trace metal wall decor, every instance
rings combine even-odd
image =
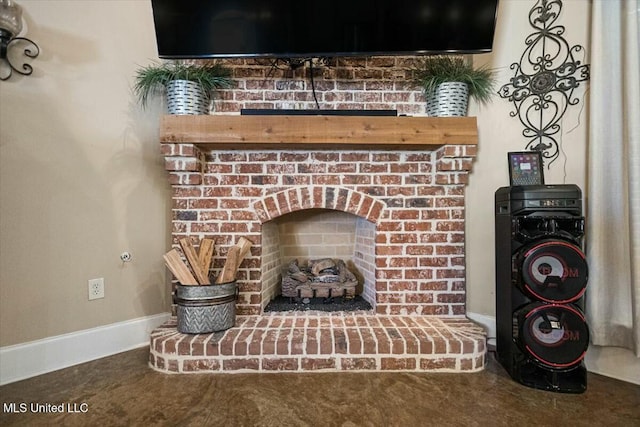
[[[538,0],[529,13],[529,23],[536,30],[525,39],[526,47],[518,63],[514,63],[509,67],[514,71],[514,75],[507,84],[503,85],[498,92],[501,97],[513,102],[515,109],[510,113],[511,117],[517,117],[524,126],[523,136],[528,139],[526,149],[542,152],[543,158],[549,160],[548,167],[559,155],[559,146],[557,138],[561,128],[560,122],[569,105],[577,105],[580,100],[574,95],[574,91],[581,83],[589,79],[589,66],[576,59],[576,54],[584,49],[581,45],[570,46],[563,37],[565,27],[557,23],[562,7],[562,0]]]
[[[18,37],[23,28],[22,19],[22,10],[20,6],[12,0],[0,0],[0,80],[8,80],[12,75],[14,71],[23,75],[32,75],[33,69],[31,65],[27,63],[23,63],[17,66],[15,61],[22,62],[25,58],[36,58],[39,54],[39,48],[37,44],[28,38],[22,37]],[[22,58],[19,54],[17,53],[22,53]]]
[[[30,39],[23,37],[12,37],[0,28],[0,80],[8,80],[12,75],[14,71],[22,75],[28,76],[32,74],[33,68],[29,63],[23,62],[23,59],[16,59],[21,52],[23,57],[32,59],[37,57],[40,53],[38,45]],[[18,61],[18,66],[13,64]],[[16,53],[15,57],[11,55]]]

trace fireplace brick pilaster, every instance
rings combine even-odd
[[[203,181],[202,177],[204,160],[203,154],[199,148],[193,144],[173,144],[163,143],[161,146],[161,152],[165,159],[165,168],[169,173],[169,183],[172,185],[200,185]]]

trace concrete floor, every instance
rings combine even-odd
[[[583,394],[559,394],[527,388],[512,381],[490,354],[488,367],[482,372],[461,374],[421,373],[301,373],[167,375],[153,371],[147,366],[148,348],[142,348],[0,387],[1,412],[0,425],[150,426],[154,425],[237,426],[617,426],[640,426],[640,386],[589,373],[588,390]],[[63,413],[47,412],[33,413],[33,409],[50,410],[61,408]]]

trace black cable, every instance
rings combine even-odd
[[[271,62],[271,68],[266,78],[271,77],[274,71],[279,68],[278,63],[281,61],[285,63],[291,70],[295,70],[304,65],[308,60],[310,71],[310,79],[312,90],[313,97],[316,105],[316,109],[320,110],[320,106],[317,97],[315,85],[314,75],[313,58],[305,58],[301,59],[291,58],[280,59],[278,58]]]
[[[310,79],[312,90],[313,97],[315,101],[316,107],[319,111],[320,108],[318,100],[316,94],[314,79],[313,59],[309,57],[308,62],[309,60],[310,75]]]

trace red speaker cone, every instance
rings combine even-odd
[[[518,327],[517,343],[524,351],[528,353],[540,364],[548,368],[559,369],[568,369],[580,363],[584,357],[589,341],[589,330],[583,314],[580,309],[572,305],[545,304],[540,302],[536,302],[526,306],[515,313]]]
[[[584,253],[574,244],[561,240],[550,239],[536,242],[526,247],[518,253],[517,265],[521,266],[520,270],[521,276],[519,284],[523,291],[536,299],[553,303],[568,303],[577,300],[585,293],[588,277],[588,268]]]

